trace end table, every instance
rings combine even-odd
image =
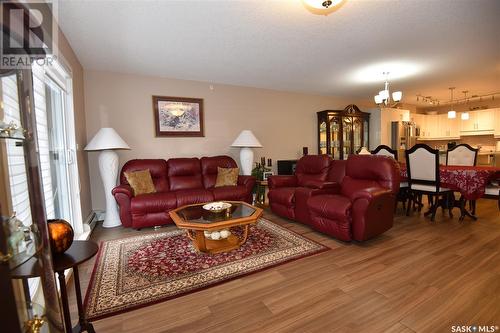
[[[63,310],[64,323],[67,333],[86,331],[90,333],[95,333],[94,329],[91,323],[86,320],[83,308],[78,268],[78,265],[92,258],[97,252],[99,247],[94,241],[73,241],[71,247],[65,252],[61,254],[57,254],[53,255],[53,267],[58,277],[60,288],[60,294]],[[73,269],[74,279],[79,319],[79,323],[74,328],[72,327],[64,271],[71,268]],[[40,276],[41,273],[35,259],[29,261],[17,268],[11,273],[14,278],[23,279],[23,285],[27,294],[29,298],[29,289],[27,283],[27,279],[33,277]],[[31,301],[27,300],[28,305]]]

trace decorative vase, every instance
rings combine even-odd
[[[66,251],[71,245],[73,241],[74,236],[74,232],[72,227],[69,222],[62,219],[51,219],[47,221],[48,225],[49,236],[51,248],[53,254],[60,254]]]

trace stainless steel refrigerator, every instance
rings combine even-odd
[[[419,130],[414,122],[400,121],[393,121],[391,124],[391,148],[397,150],[404,149],[408,149],[415,145]]]

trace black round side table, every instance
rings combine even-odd
[[[87,321],[84,314],[78,268],[79,265],[95,256],[99,248],[95,242],[86,240],[88,241],[74,241],[69,249],[65,253],[53,255],[53,266],[54,270],[57,274],[60,286],[60,295],[62,303],[64,321],[67,333],[86,331],[90,333],[95,333],[94,329],[91,323]],[[79,319],[79,323],[72,329],[64,271],[73,268],[75,287]],[[22,279],[25,292],[29,296],[29,292],[26,279],[30,278],[40,276],[39,266],[36,264],[36,260],[30,260],[10,273],[12,277]],[[31,301],[27,300],[28,304]]]

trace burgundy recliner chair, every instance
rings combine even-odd
[[[349,241],[353,239],[359,241],[367,240],[385,232],[393,226],[394,208],[396,196],[399,189],[400,176],[398,164],[394,159],[386,156],[364,155],[349,155],[345,170],[346,174],[341,183],[340,190],[337,194],[320,195],[311,197],[307,203],[310,214],[311,226],[319,231],[330,235],[340,240]]]
[[[295,174],[289,175],[269,176],[268,181],[269,190],[268,197],[271,210],[277,215],[304,223],[309,224],[309,214],[307,206],[307,201],[311,196],[328,193],[337,193],[340,184],[328,180],[330,169],[333,161],[331,157],[327,155],[305,155],[297,162]]]

